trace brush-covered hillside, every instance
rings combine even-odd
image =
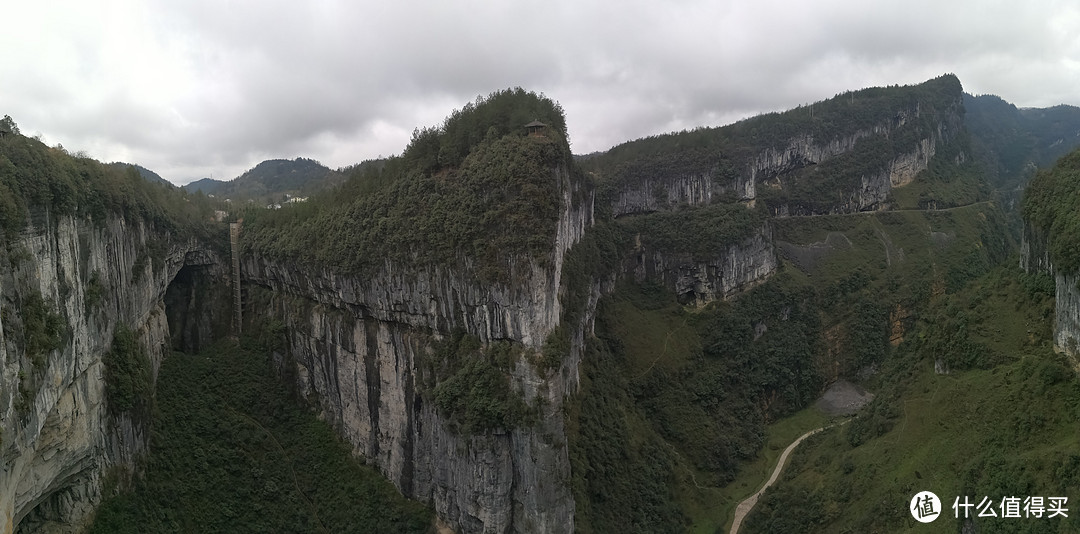
[[[191,192],[198,192],[239,203],[251,201],[262,207],[271,204],[279,204],[293,198],[304,198],[314,193],[328,189],[341,184],[347,178],[342,173],[328,168],[313,159],[297,158],[293,160],[282,159],[266,160],[232,180],[226,181],[205,178],[186,184],[183,188]]]

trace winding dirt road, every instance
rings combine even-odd
[[[783,451],[776,466],[767,482],[755,493],[738,504],[736,509],[732,526],[730,530],[730,534],[737,534],[743,520],[756,504],[761,494],[776,481],[784,466],[790,453],[805,439],[834,425],[829,425],[808,431],[793,442]]]

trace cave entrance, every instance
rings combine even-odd
[[[191,354],[196,353],[227,334],[229,327],[228,292],[223,283],[214,277],[208,265],[184,265],[167,287],[164,298],[165,308],[173,350]]]

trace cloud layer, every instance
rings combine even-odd
[[[492,91],[517,85],[549,95],[565,107],[574,152],[600,151],[628,139],[692,127],[718,125],[761,112],[785,109],[865,86],[916,83],[949,71],[958,75],[969,93],[994,93],[1023,107],[1080,102],[1080,10],[1066,2],[911,1],[877,2],[826,0],[821,2],[680,0],[664,3],[637,1],[461,2],[249,1],[154,1],[117,0],[104,2],[24,2],[10,10],[0,39],[0,114],[12,114],[24,132],[107,161],[120,160],[143,164],[178,184],[206,176],[231,179],[266,158],[306,156],[336,167],[402,151],[414,127],[437,124],[453,109]]]

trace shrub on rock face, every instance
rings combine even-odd
[[[125,326],[119,325],[115,331],[112,347],[104,358],[107,399],[109,403],[110,411],[114,414],[129,414],[138,408],[140,412],[147,406],[151,393],[151,385],[149,363],[147,356],[132,331]]]

